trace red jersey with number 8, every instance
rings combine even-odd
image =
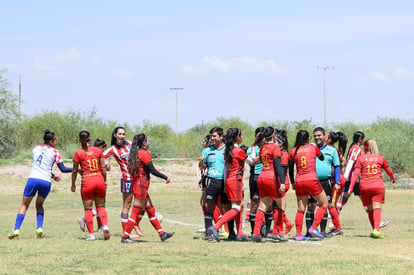
[[[289,159],[295,163],[297,172],[296,174],[295,181],[300,181],[319,180],[316,171],[316,157],[321,156],[321,151],[317,146],[310,144],[299,146],[297,152],[296,149],[297,147],[292,148],[289,154]]]

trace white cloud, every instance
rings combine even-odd
[[[69,48],[68,50],[62,53],[58,53],[53,55],[47,56],[43,58],[43,62],[53,64],[59,65],[72,64],[78,64],[81,59],[81,55],[79,51],[77,49],[73,48]]]
[[[273,73],[279,75],[284,75],[289,72],[288,68],[277,65],[275,61],[271,59],[258,59],[251,57],[242,57],[225,60],[219,58],[214,56],[205,56],[201,58],[201,64],[197,66],[186,65],[181,67],[181,71],[182,71],[186,74],[192,75],[206,73],[212,70],[227,72],[239,71],[240,72],[249,72],[253,73],[262,72],[268,72]]]
[[[131,80],[136,72],[129,70],[115,70],[117,71],[112,71],[110,74],[111,78],[119,80]]]
[[[397,77],[407,79],[414,80],[414,71],[410,71],[402,68],[396,68],[394,72],[394,75]]]
[[[387,74],[377,70],[374,70],[369,73],[370,78],[373,78],[379,80],[385,81],[389,80],[389,76]]]
[[[90,62],[93,64],[99,65],[103,64],[103,58],[100,56],[91,56],[90,58]]]

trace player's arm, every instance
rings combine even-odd
[[[105,161],[104,157],[101,157],[100,159],[101,169],[101,173],[103,177],[105,182],[106,182],[107,176],[107,169],[105,165]]]
[[[392,170],[389,166],[385,159],[384,160],[383,167],[384,170],[390,178],[393,184],[395,183],[395,178]]]
[[[294,171],[294,163],[293,161],[289,159],[288,164],[289,175],[290,181],[293,184],[295,184]]]
[[[274,159],[274,168],[276,176],[278,177],[281,184],[280,189],[279,188],[280,193],[284,193],[285,191],[285,177],[286,179],[285,171],[284,167],[281,164],[281,160],[280,156],[276,156]]]
[[[72,182],[71,191],[74,192],[76,191],[76,181],[79,168],[79,163],[74,161],[73,163],[72,176],[71,175]]]
[[[62,163],[64,162],[61,162],[57,164],[57,165],[59,169],[62,173],[68,173],[72,172],[72,168],[68,167],[67,167]]]
[[[167,181],[169,180],[168,176],[167,176],[164,174],[158,171],[154,166],[152,162],[150,162],[145,164],[146,166],[149,170],[151,174],[155,176],[163,179]]]

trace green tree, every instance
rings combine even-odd
[[[9,81],[2,75],[7,71],[4,69],[0,71],[0,157],[5,158],[9,157],[13,152],[16,145],[18,125],[19,118],[18,107],[18,98],[10,89],[11,86]]]

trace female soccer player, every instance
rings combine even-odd
[[[281,204],[283,215],[283,222],[285,225],[285,230],[283,231],[283,235],[285,235],[289,233],[295,224],[289,220],[286,215],[285,212],[287,204],[286,201],[286,196],[285,198],[286,193],[289,189],[290,185],[288,174],[287,172],[288,168],[288,139],[287,132],[284,130],[279,130],[277,131],[276,132],[276,145],[280,146],[281,152],[281,164],[284,169],[285,175],[285,191],[282,195],[282,206]],[[277,235],[277,231],[278,229],[280,233],[284,229],[280,228],[275,230],[275,226],[272,233]],[[275,204],[272,206],[277,207]]]
[[[121,213],[121,217],[122,229],[124,231],[126,223],[128,222],[128,216],[132,201],[133,196],[132,191],[132,179],[128,171],[128,159],[131,143],[130,141],[125,140],[126,131],[124,127],[119,126],[114,129],[111,138],[111,147],[106,150],[103,154],[105,159],[107,159],[113,155],[119,165],[121,170],[122,176],[120,180],[120,188],[123,195],[123,205]],[[138,236],[141,236],[142,234],[137,224],[135,228]]]
[[[381,213],[381,206],[384,202],[385,196],[385,191],[384,182],[382,176],[382,168],[387,173],[393,183],[395,183],[395,178],[393,172],[384,158],[378,152],[377,146],[375,140],[369,139],[364,142],[364,148],[365,154],[360,156],[355,163],[355,170],[352,176],[351,183],[348,191],[349,195],[351,194],[359,176],[360,176],[360,195],[364,208],[368,208],[368,217],[373,231],[370,236],[373,238],[385,238],[380,231]]]
[[[301,130],[297,132],[294,148],[292,148],[289,154],[289,176],[297,197],[298,208],[295,219],[296,229],[296,241],[302,241],[310,239],[304,236],[302,232],[303,219],[305,210],[308,203],[308,195],[310,194],[319,203],[319,207],[317,211],[312,225],[309,229],[310,235],[321,239],[325,237],[316,229],[322,220],[325,212],[327,211],[328,201],[326,195],[318,179],[316,171],[316,160],[317,156],[322,162],[325,159],[318,147],[312,144],[309,144],[309,133],[305,130]],[[294,167],[296,164],[296,179],[294,176]]]
[[[21,226],[25,217],[25,214],[34,196],[37,194],[36,205],[37,227],[35,234],[35,238],[41,238],[43,235],[43,229],[44,211],[43,204],[50,191],[52,178],[56,181],[60,180],[60,176],[53,175],[52,170],[55,162],[62,173],[68,173],[72,172],[72,169],[64,166],[61,156],[58,150],[55,148],[57,141],[56,135],[49,130],[45,130],[43,138],[45,144],[34,147],[32,151],[32,168],[24,189],[22,203],[16,218],[14,229],[8,236],[9,240],[18,237]]]
[[[281,164],[281,152],[280,147],[275,144],[276,138],[276,130],[272,127],[266,127],[263,133],[259,133],[257,140],[264,140],[264,143],[261,147],[259,156],[262,163],[263,167],[258,179],[258,185],[260,197],[260,201],[259,208],[256,215],[256,219],[252,241],[257,242],[261,242],[265,241],[261,237],[261,227],[264,220],[265,214],[269,209],[272,209],[272,204],[274,200],[278,206],[279,206],[274,214],[275,226],[278,229],[283,228],[282,194],[285,192],[285,171]],[[283,235],[282,232],[277,232],[280,234],[268,234],[268,237],[278,241],[288,241]]]
[[[207,234],[212,234],[216,241],[220,241],[218,234],[218,229],[224,224],[229,222],[234,219],[235,219],[237,229],[237,234],[236,241],[247,241],[248,239],[243,235],[242,228],[240,225],[241,221],[242,204],[243,196],[243,182],[242,184],[245,160],[248,159],[249,164],[253,164],[253,158],[248,158],[246,151],[239,147],[243,139],[242,131],[238,128],[229,128],[226,135],[225,142],[225,150],[224,154],[226,178],[225,179],[225,190],[228,198],[231,202],[231,207],[214,226],[207,228]]]
[[[344,187],[342,191],[342,195],[338,201],[336,205],[337,210],[339,215],[347,202],[351,194],[347,192],[353,175],[355,164],[357,160],[361,155],[361,150],[360,146],[364,143],[364,139],[365,137],[364,133],[360,131],[356,131],[353,136],[353,142],[350,146],[347,157],[347,164],[345,170],[344,175],[346,182]],[[359,183],[357,183],[354,189],[354,194],[358,196],[360,195],[359,190]]]
[[[263,166],[259,159],[258,163],[254,165],[250,165],[249,189],[250,199],[250,209],[248,218],[251,226],[251,234],[253,234],[254,229],[257,210],[260,202],[260,199],[258,187],[258,178]],[[247,155],[250,157],[259,155],[260,151],[260,144],[253,144],[247,151]],[[255,131],[255,139],[258,135],[258,134],[263,132],[265,128],[263,127],[258,127]]]
[[[76,192],[76,181],[80,165],[81,181],[81,195],[85,213],[85,221],[89,234],[88,241],[94,241],[95,237],[93,227],[93,204],[95,201],[95,207],[103,226],[104,238],[107,241],[110,237],[108,226],[107,212],[104,207],[106,192],[106,173],[105,162],[102,151],[97,147],[89,146],[90,138],[90,133],[83,129],[79,134],[79,138],[82,148],[76,151],[73,158],[72,184],[71,191]]]
[[[149,219],[152,225],[159,234],[161,241],[164,241],[171,237],[176,233],[172,232],[170,233],[164,232],[156,216],[154,207],[149,202],[150,196],[149,198],[148,190],[150,182],[150,174],[161,178],[165,180],[167,184],[170,183],[170,178],[158,171],[154,166],[152,162],[152,158],[148,150],[150,143],[149,138],[144,134],[140,134],[134,136],[130,151],[128,162],[128,171],[133,177],[133,189],[134,199],[133,208],[122,236],[121,241],[123,243],[132,243],[136,241],[132,239],[129,236],[135,223],[139,215],[142,214],[145,208]]]
[[[94,142],[93,146],[98,147],[103,153],[106,149],[106,143],[105,141],[100,139],[96,139]],[[100,219],[98,214],[96,210],[96,208],[95,208],[91,211],[93,212],[93,216],[96,217],[98,229],[98,232],[102,232],[104,231],[101,219]],[[85,218],[86,217],[83,217],[78,220],[78,221],[81,231],[85,232],[86,227]],[[104,158],[104,162],[106,171],[110,171],[111,167],[109,161],[105,159]]]

